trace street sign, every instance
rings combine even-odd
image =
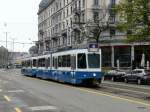
[[[96,43],[90,43],[88,47],[89,52],[98,52],[99,50],[99,45]]]

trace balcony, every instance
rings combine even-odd
[[[45,40],[46,41],[50,41],[50,37],[46,37]]]
[[[100,42],[105,43],[113,43],[124,42],[125,38],[126,39],[125,35],[117,35],[111,36],[107,35],[109,36],[104,36],[100,38]]]
[[[73,13],[76,15],[79,15],[86,9],[81,7],[77,7],[73,9]]]
[[[67,35],[67,29],[63,29],[61,33],[62,36],[66,37]]]
[[[55,33],[50,37],[54,40],[61,36],[60,33]]]
[[[92,9],[101,9],[100,5],[92,5]]]

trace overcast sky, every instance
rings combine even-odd
[[[37,27],[38,21],[37,15],[38,7],[38,6],[41,0],[0,0],[0,45],[6,46],[5,42],[1,42],[6,40],[6,37],[4,32],[8,31],[8,41],[12,41],[12,38],[14,38],[16,42],[27,43],[32,43],[30,42],[35,41],[38,39],[37,35],[38,25]],[[33,46],[32,45],[26,44],[15,44],[15,51],[28,51],[29,47]],[[8,49],[12,51],[13,50],[13,46],[12,42],[8,42]],[[6,25],[5,23],[7,23],[7,27]]]

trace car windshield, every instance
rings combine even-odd
[[[131,73],[137,74],[138,73],[142,73],[142,71],[138,70],[136,70]]]
[[[94,54],[88,54],[88,62],[89,68],[100,68],[100,55],[98,54],[92,53]]]

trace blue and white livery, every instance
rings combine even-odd
[[[76,50],[71,50],[53,53],[46,55],[35,57],[27,58],[22,61],[22,67],[23,65],[22,71],[21,69],[23,75],[29,76],[36,77],[44,79],[49,79],[61,82],[64,82],[74,84],[84,84],[82,83],[89,84],[100,84],[103,78],[103,75],[101,71],[101,50],[100,50],[97,52],[89,52],[88,49],[74,49]]]

